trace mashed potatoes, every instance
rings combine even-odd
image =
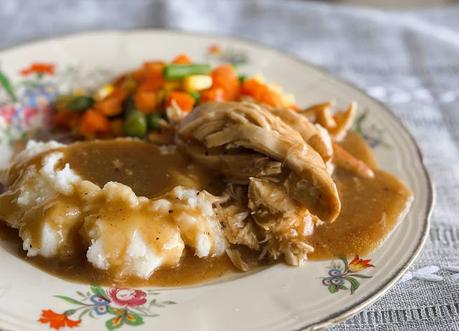
[[[9,171],[3,174],[2,182],[8,190],[0,196],[0,216],[8,225],[18,229],[28,256],[39,256],[64,260],[84,253],[89,262],[96,268],[110,271],[115,277],[134,276],[148,279],[159,267],[173,267],[178,265],[186,247],[190,248],[198,257],[218,256],[224,253],[227,245],[221,226],[217,219],[213,205],[218,199],[207,192],[196,187],[185,187],[177,185],[157,196],[151,197],[137,196],[131,187],[120,182],[108,181],[101,187],[89,179],[87,175],[74,169],[66,161],[69,147],[55,142],[41,143],[30,141],[23,152],[19,153],[13,160]],[[126,141],[130,149],[147,143]],[[99,142],[88,142],[86,146],[91,147]]]

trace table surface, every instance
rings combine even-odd
[[[406,11],[385,11],[345,5],[333,5],[303,1],[273,0],[244,1],[232,0],[159,1],[146,0],[52,1],[2,0],[0,7],[0,48],[35,39],[95,29],[126,29],[140,27],[162,27],[240,36],[280,48],[324,67],[333,73],[353,82],[388,105],[407,126],[419,142],[437,191],[437,200],[433,215],[430,236],[422,253],[404,279],[373,305],[342,324],[335,326],[335,330],[459,330],[459,78],[459,6],[437,7]]]

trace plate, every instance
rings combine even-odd
[[[8,250],[6,243],[2,241],[0,249],[0,330],[42,330],[50,328],[84,330],[174,330],[178,329],[197,330],[314,330],[326,327],[348,318],[373,302],[397,282],[419,253],[427,236],[433,199],[433,190],[418,147],[410,134],[386,107],[352,86],[303,61],[275,50],[249,42],[222,36],[211,36],[161,30],[120,31],[88,33],[32,43],[0,52],[0,78],[3,88],[0,93],[0,163],[4,165],[11,153],[11,142],[31,131],[46,127],[49,113],[49,104],[57,94],[76,88],[89,88],[105,81],[118,73],[134,68],[147,59],[169,59],[184,51],[196,61],[237,63],[243,72],[251,74],[260,72],[270,81],[278,83],[297,97],[298,104],[305,105],[331,99],[343,106],[354,99],[360,107],[358,130],[375,149],[376,156],[382,168],[399,176],[415,195],[411,210],[382,246],[368,256],[345,260],[309,262],[302,268],[293,268],[280,264],[238,278],[183,288],[142,288],[136,289],[104,288],[95,284],[89,285],[67,282],[39,270],[18,258]],[[334,270],[338,268],[338,278],[334,281],[344,283],[344,287],[330,287],[327,281]],[[355,269],[366,278],[352,277]]]

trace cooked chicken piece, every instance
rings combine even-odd
[[[334,106],[334,102],[329,101],[327,102],[313,105],[306,109],[300,112],[304,115],[310,120],[315,123],[319,123],[322,127],[328,128],[335,127],[336,123],[329,110]]]
[[[249,269],[249,267],[247,263],[243,260],[241,255],[239,251],[236,249],[227,249],[226,252],[227,256],[228,256],[235,267],[242,271],[248,271]]]
[[[253,222],[253,220],[249,215],[250,211],[247,206],[248,200],[247,193],[248,195],[247,185],[240,185],[232,183],[229,183],[223,194],[223,198],[219,204],[216,204],[216,213],[218,218],[222,225],[225,237],[230,244],[244,245],[252,249],[258,250],[259,248],[256,226]]]
[[[356,158],[348,152],[342,147],[336,143],[333,144],[334,151],[334,155],[333,160],[336,165],[337,166],[347,170],[361,177],[366,178],[373,178],[374,174],[373,170],[367,166],[364,162]]]
[[[281,119],[270,112],[266,107],[254,103],[218,102],[204,104],[198,107],[180,123],[178,130],[177,144],[185,146],[184,142],[197,141],[203,144],[205,148],[210,149],[218,147],[226,149],[232,149],[236,147],[252,150],[265,155],[273,159],[283,163],[283,168],[293,172],[301,179],[303,183],[308,183],[309,190],[303,190],[304,195],[297,194],[296,198],[315,214],[323,220],[331,222],[338,216],[340,209],[340,203],[335,184],[331,178],[321,157],[315,150],[305,143],[301,135]]]
[[[263,231],[264,238],[261,259],[266,253],[275,260],[283,255],[287,263],[293,265],[302,265],[307,259],[307,254],[313,251],[313,247],[307,243],[307,236],[312,234],[316,220],[303,205],[292,199],[282,187],[267,180],[252,178],[249,185],[249,207],[252,211],[251,215]]]
[[[228,205],[230,206],[217,208],[217,214],[219,220],[223,226],[225,237],[231,244],[243,245],[255,250],[259,250],[259,245],[254,225],[249,215],[250,210],[245,210],[235,205]]]
[[[212,153],[202,146],[195,143],[191,143],[186,146],[186,153],[195,161],[219,172],[233,182],[243,184],[247,184],[249,178],[255,176],[259,177],[276,175],[281,173],[281,166],[282,164],[258,153],[248,152],[240,152],[232,154]]]
[[[307,143],[317,151],[325,162],[332,157],[333,150],[331,146],[331,140],[327,131],[320,126],[312,123],[304,116],[290,109],[269,109],[273,114],[281,118],[284,122],[290,126],[300,134],[305,142]]]
[[[351,127],[354,121],[355,117],[357,113],[357,102],[352,102],[348,107],[346,111],[342,112],[338,112],[334,114],[334,118],[336,122],[336,126],[329,129],[329,132],[335,141],[341,141],[346,135],[348,131]]]
[[[326,129],[332,137],[334,141],[339,141],[343,139],[346,135],[348,131],[351,127],[356,115],[357,111],[357,103],[353,102],[349,105],[346,111],[337,112],[331,116],[330,110],[333,105],[333,102],[326,102],[326,103],[314,105],[301,112],[301,114],[305,115],[313,122],[319,124]]]

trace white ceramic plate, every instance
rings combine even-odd
[[[344,273],[353,276],[341,260],[308,263],[302,268],[292,268],[281,264],[235,279],[194,287],[170,289],[112,289],[67,282],[39,270],[8,252],[4,241],[0,250],[0,330],[44,330],[50,327],[96,331],[116,329],[157,330],[301,330],[318,329],[346,319],[374,301],[394,285],[418,254],[428,233],[429,217],[433,199],[433,191],[417,145],[405,128],[384,106],[357,89],[304,62],[275,50],[236,39],[157,30],[121,32],[97,32],[37,42],[0,52],[0,79],[11,95],[0,88],[0,163],[5,162],[10,154],[9,143],[27,130],[45,127],[49,102],[56,93],[77,87],[95,86],[117,73],[139,66],[143,61],[151,59],[170,59],[178,53],[186,52],[196,61],[229,61],[240,62],[241,70],[250,73],[262,72],[268,80],[282,84],[285,90],[295,94],[300,105],[332,99],[343,106],[351,100],[357,101],[366,116],[360,128],[367,140],[373,145],[381,167],[399,176],[414,193],[415,199],[410,212],[385,243],[365,259],[370,259],[373,268],[360,264],[361,273],[372,278],[354,278],[359,284],[339,276]],[[348,289],[330,289],[325,284],[330,271],[339,277],[334,282],[344,281]],[[29,66],[38,62],[52,63],[54,67]],[[209,52],[209,45],[220,45],[220,52]],[[352,270],[358,268],[357,261],[349,261]],[[17,101],[11,105],[13,93]]]

